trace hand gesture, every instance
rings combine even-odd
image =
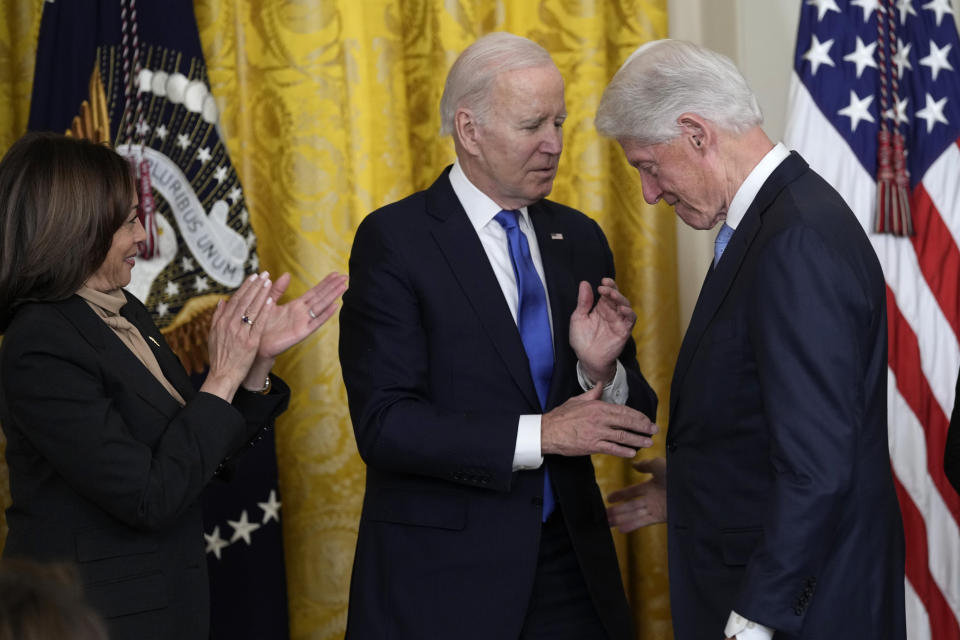
[[[633,457],[638,449],[652,446],[651,436],[658,431],[657,425],[652,422],[644,414],[626,406],[601,401],[602,387],[598,385],[579,396],[574,396],[558,407],[543,415],[541,421],[541,451],[545,454],[557,454],[567,456],[587,455],[601,453],[627,458]]]
[[[301,296],[283,305],[276,305],[264,329],[258,353],[261,358],[272,360],[287,349],[305,339],[329,319],[338,307],[336,300],[346,290],[347,276],[332,272]],[[271,298],[278,301],[289,285],[290,275],[285,272],[274,284],[271,293]]]
[[[246,376],[257,354],[265,326],[269,324],[274,307],[270,296],[271,284],[267,273],[248,277],[227,301],[218,303],[212,319],[208,339],[210,369],[201,390],[218,396],[230,402],[239,385]]]
[[[615,281],[610,278],[603,278],[598,288],[599,298],[595,307],[592,290],[588,282],[580,282],[577,306],[570,318],[570,344],[577,355],[584,373],[596,386],[601,386],[612,379],[616,371],[616,361],[629,337],[637,317],[631,307],[629,300],[618,291]]]
[[[666,462],[664,458],[659,457],[654,459],[640,460],[633,463],[633,467],[638,471],[652,475],[651,479],[614,492],[608,495],[607,499],[612,505],[607,508],[608,521],[611,527],[615,527],[624,534],[648,525],[667,522],[666,484]]]

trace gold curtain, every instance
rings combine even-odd
[[[345,271],[354,231],[367,212],[429,185],[454,156],[451,140],[438,138],[438,106],[446,71],[458,53],[484,32],[505,30],[529,37],[549,49],[565,78],[568,118],[565,128],[565,148],[552,198],[585,211],[602,223],[615,253],[619,282],[639,314],[635,331],[641,366],[661,398],[659,424],[666,426],[670,376],[679,344],[674,217],[670,210],[644,205],[637,178],[614,143],[599,139],[591,122],[606,81],[638,44],[667,34],[667,0],[197,0],[195,9],[211,83],[220,108],[223,136],[244,187],[262,264],[276,274],[290,270],[294,296],[331,270]],[[324,640],[343,636],[348,587],[364,480],[364,466],[357,454],[337,359],[336,319],[305,344],[283,357],[276,368],[294,389],[290,408],[276,427],[292,637]],[[0,151],[25,131],[41,2],[6,3],[0,11]],[[639,639],[670,639],[664,527],[659,526],[616,539],[626,585],[636,613]],[[595,461],[604,493],[639,479],[626,461],[598,456]],[[7,485],[0,483],[0,500],[8,501]],[[662,454],[664,435],[651,453]]]

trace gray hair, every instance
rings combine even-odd
[[[717,124],[721,129],[738,134],[763,123],[763,118],[756,97],[730,58],[688,42],[667,39],[646,43],[635,50],[614,76],[602,95],[595,120],[596,127],[600,134],[610,138],[635,140],[644,145],[665,143],[681,134],[677,119],[683,113],[694,113]]]
[[[493,82],[500,73],[527,68],[555,65],[549,53],[540,45],[526,38],[505,32],[494,32],[480,38],[461,53],[449,71],[440,104],[441,126],[440,135],[450,135],[454,128],[454,116],[458,108],[466,106],[471,108],[480,122],[484,122],[490,107],[489,96]]]

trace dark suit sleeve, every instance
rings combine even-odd
[[[811,593],[837,526],[854,491],[852,480],[865,430],[863,420],[865,361],[877,357],[864,335],[884,330],[882,294],[869,291],[867,283],[850,264],[808,227],[796,226],[781,233],[766,246],[759,262],[749,325],[749,336],[756,359],[762,405],[769,429],[769,466],[774,482],[769,504],[757,505],[763,528],[762,541],[750,557],[734,609],[741,615],[784,632],[798,633],[803,621],[802,611],[792,609],[805,584]]]
[[[949,425],[944,456],[944,467],[945,473],[949,481],[955,490],[960,494],[960,375],[958,375],[955,398],[956,398]]]
[[[503,491],[509,490],[519,414],[500,410],[494,405],[481,412],[455,411],[456,398],[438,398],[439,377],[460,374],[447,364],[454,361],[455,344],[439,344],[424,325],[425,304],[443,304],[439,293],[427,290],[432,284],[412,273],[415,258],[399,236],[389,238],[379,215],[373,213],[359,226],[350,258],[350,288],[344,296],[340,320],[340,360],[359,452],[369,467],[403,473],[426,476]],[[462,362],[463,367],[478,366],[470,362]],[[450,317],[446,322],[457,323],[458,317]]]
[[[70,323],[53,313],[34,321],[28,332],[20,333],[5,346],[2,373],[5,400],[12,425],[4,425],[7,432],[25,440],[29,448],[54,468],[76,491],[131,527],[150,530],[161,529],[194,501],[223,459],[246,443],[267,416],[272,416],[286,399],[268,398],[237,398],[241,411],[212,394],[199,393],[172,416],[163,415],[157,407],[131,396],[117,397],[110,377],[103,369],[110,369]],[[140,418],[145,423],[165,424],[155,442],[148,443],[135,436]],[[130,407],[139,418],[130,420]]]

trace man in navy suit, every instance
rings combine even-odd
[[[499,32],[483,37],[462,53],[450,70],[441,104],[442,130],[453,135],[457,159],[428,189],[370,214],[358,228],[350,260],[350,284],[341,315],[340,358],[359,450],[367,466],[366,488],[351,586],[347,633],[348,638],[473,638],[632,639],[631,617],[590,455],[604,453],[629,458],[652,441],[657,398],[640,373],[630,332],[637,316],[616,286],[611,252],[598,225],[578,211],[544,199],[551,190],[561,151],[565,108],[562,77],[545,49],[524,38]]]
[[[687,225],[706,230],[722,223],[713,264],[706,277],[679,354],[672,383],[665,480],[658,472],[652,482],[615,494],[610,512],[611,523],[626,531],[654,519],[666,486],[671,601],[677,640],[740,639],[904,638],[904,548],[901,518],[888,459],[886,409],[887,339],[884,278],[869,239],[841,197],[797,155],[770,141],[761,128],[762,118],[756,99],[735,66],[723,56],[688,43],[667,40],[646,44],[631,56],[606,88],[595,123],[602,134],[617,140],[640,175],[646,202],[667,201]]]

